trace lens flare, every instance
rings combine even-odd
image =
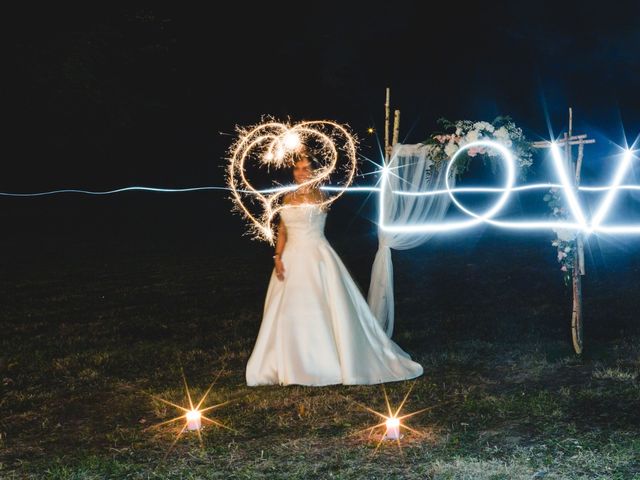
[[[185,391],[188,402],[188,406],[182,406],[170,401],[155,395],[149,395],[154,399],[175,408],[183,413],[176,417],[152,426],[149,428],[157,428],[169,424],[182,421],[183,425],[176,435],[165,456],[170,452],[185,431],[195,431],[202,446],[202,437],[201,432],[203,419],[209,423],[228,430],[234,430],[229,427],[214,419],[205,416],[204,413],[217,409],[229,403],[229,401],[224,402],[203,408],[205,401],[221,372],[220,371],[211,384],[197,403],[194,404],[184,372],[181,372]]]
[[[402,452],[400,441],[401,437],[401,429],[405,429],[419,436],[425,436],[425,434],[406,425],[403,421],[409,418],[432,409],[442,404],[418,410],[401,416],[401,412],[406,402],[416,383],[414,380],[397,409],[392,409],[385,387],[382,385],[385,403],[387,408],[387,414],[377,411],[358,402],[353,402],[367,411],[375,415],[383,420],[382,422],[353,433],[358,434],[369,431],[369,438],[377,431],[379,435],[379,439],[374,450],[373,454],[375,454],[384,440],[395,440],[399,449]]]

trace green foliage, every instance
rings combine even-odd
[[[564,282],[567,287],[571,284],[577,253],[577,247],[576,232],[571,230],[561,229],[556,229],[557,238],[552,241],[552,246],[557,247],[557,259],[560,264],[560,268],[563,273]],[[543,198],[550,210],[549,216],[554,220],[567,222],[568,218],[568,213],[564,202],[557,188],[552,188]]]
[[[569,343],[546,335],[538,323],[557,314],[548,290],[538,291],[535,278],[545,278],[546,267],[514,268],[514,258],[522,259],[522,252],[491,254],[491,274],[483,257],[475,260],[477,271],[456,244],[430,253],[421,251],[398,257],[397,284],[414,288],[416,278],[438,275],[436,290],[455,290],[450,302],[422,291],[398,297],[398,328],[394,338],[425,367],[425,375],[418,379],[405,407],[407,412],[430,408],[406,421],[423,435],[405,432],[401,455],[395,442],[383,442],[374,455],[378,437],[362,431],[379,420],[358,403],[383,412],[386,408],[382,386],[280,387],[247,388],[244,383],[244,368],[258,330],[264,292],[271,267],[267,251],[263,262],[255,249],[240,250],[235,239],[212,256],[210,249],[182,251],[175,246],[150,252],[148,242],[133,254],[96,257],[93,246],[84,251],[73,244],[76,256],[63,258],[45,254],[34,259],[38,267],[24,269],[23,258],[5,259],[9,274],[0,278],[0,290],[5,296],[0,323],[0,479],[51,479],[376,478],[440,479],[541,478],[549,479],[634,478],[638,471],[637,454],[639,446],[638,382],[640,342],[636,332],[610,342],[591,342],[588,354],[576,358]],[[202,446],[196,434],[184,435],[167,454],[180,426],[158,424],[178,414],[173,408],[154,399],[151,394],[180,403],[186,402],[180,374],[182,366],[195,397],[199,398],[219,371],[223,371],[210,393],[212,403],[232,401],[210,415],[235,430],[205,427]],[[347,237],[338,248],[365,279],[371,263],[364,244]],[[392,405],[400,403],[411,381],[385,385]],[[518,278],[526,276],[528,298],[523,306]],[[628,291],[608,290],[611,296],[633,295],[638,284],[629,283]],[[476,309],[469,304],[484,297],[491,299]],[[421,315],[428,307],[429,322]]]

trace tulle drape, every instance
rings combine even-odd
[[[445,189],[445,167],[429,175],[429,170],[433,163],[428,154],[426,145],[413,145],[395,144],[388,166],[386,180],[379,186],[385,190],[382,196],[381,214],[384,225],[410,225],[418,223],[438,222],[442,220],[450,206],[451,200],[448,194],[430,195],[401,195],[396,192],[417,193]],[[379,246],[373,265],[368,296],[368,303],[374,315],[387,335],[391,337],[394,326],[394,298],[393,269],[391,249],[402,250],[416,247],[431,239],[432,233],[420,233],[388,232],[378,228]],[[454,186],[455,178],[450,178],[450,185]]]

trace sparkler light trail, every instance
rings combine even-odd
[[[231,191],[230,187],[212,186],[177,188],[145,187],[140,186],[133,186],[116,189],[101,191],[95,191],[76,189],[63,189],[31,193],[0,192],[0,196],[13,197],[34,197],[54,195],[68,193],[104,196],[129,191],[144,191],[164,193],[175,193],[199,191]],[[496,193],[505,192],[504,188],[488,187],[458,187],[448,190],[433,190],[422,192],[401,191],[397,190],[392,191],[393,195],[410,196],[432,196],[453,193]],[[330,192],[380,192],[381,188],[377,186],[361,186],[339,187],[324,185],[319,189]],[[621,185],[617,186],[602,186],[598,187],[588,186],[580,186],[576,188],[580,191],[587,191],[592,192],[614,190],[640,190],[640,185]],[[549,183],[540,183],[513,187],[510,191],[515,192],[536,189],[546,189],[553,188],[562,189],[564,185]],[[261,193],[287,192],[297,189],[296,185],[257,190]],[[237,190],[242,193],[251,193],[251,190]],[[383,173],[382,171],[369,173],[371,174]]]
[[[624,150],[623,158],[617,169],[611,184],[603,187],[576,187],[572,185],[557,144],[552,142],[551,148],[554,170],[561,184],[544,183],[514,186],[515,173],[515,162],[509,150],[496,142],[483,140],[467,144],[460,148],[447,164],[445,190],[423,192],[417,191],[393,191],[389,186],[390,175],[395,175],[390,167],[398,159],[392,158],[387,166],[381,169],[382,174],[379,201],[379,226],[383,231],[407,233],[441,232],[465,229],[483,223],[504,228],[527,230],[540,229],[564,229],[584,232],[588,234],[593,232],[608,233],[640,233],[640,225],[627,224],[610,226],[601,224],[609,212],[616,194],[619,190],[640,190],[639,185],[621,185],[622,180],[629,169],[634,156],[632,151],[628,149]],[[539,189],[551,187],[561,189],[565,195],[574,220],[566,222],[560,221],[537,221],[533,220],[513,221],[504,221],[493,219],[504,206],[509,196],[516,191]],[[449,195],[456,207],[472,219],[457,221],[446,221],[437,223],[395,224],[387,222],[384,208],[386,195]],[[506,185],[502,188],[485,188],[479,187],[451,188],[448,179],[454,164],[460,153],[474,147],[494,148],[500,153],[506,167],[507,175]],[[483,214],[478,214],[464,207],[457,199],[455,193],[503,193],[493,207]],[[588,222],[575,191],[607,191],[606,197],[601,202],[594,217]]]
[[[552,157],[554,162],[554,166],[563,187],[563,191],[567,199],[570,209],[584,231],[586,228],[586,221],[584,214],[577,198],[572,184],[569,179],[569,174],[565,167],[564,160],[561,155],[558,145],[552,141],[551,146]]]
[[[488,141],[476,141],[462,147],[452,156],[446,168],[445,175],[445,179],[446,189],[453,203],[461,210],[467,214],[480,220],[485,220],[496,215],[504,206],[511,193],[515,181],[516,173],[515,162],[510,152],[507,148],[496,142]],[[450,178],[452,174],[452,169],[458,157],[465,151],[471,148],[482,147],[493,148],[499,151],[505,163],[507,174],[506,186],[502,189],[503,192],[497,203],[489,210],[482,215],[478,215],[464,207],[457,199],[452,190],[450,184]]]
[[[611,188],[607,193],[599,208],[593,218],[590,225],[589,230],[597,229],[600,225],[603,219],[609,211],[613,202],[615,196],[619,189],[620,184],[624,176],[631,166],[632,154],[630,150],[626,150],[623,156],[623,159],[619,167],[614,176],[611,186]]]
[[[270,121],[245,129],[238,129],[239,137],[230,150],[227,178],[236,207],[251,224],[255,235],[273,244],[275,237],[272,224],[277,214],[282,208],[282,201],[286,192],[292,190],[278,190],[267,193],[255,188],[247,176],[246,167],[250,162],[269,167],[280,168],[293,165],[295,154],[304,148],[313,146],[312,153],[320,163],[319,167],[314,169],[310,179],[295,187],[301,189],[318,186],[343,169],[344,174],[343,187],[332,196],[325,199],[320,205],[325,206],[336,200],[352,182],[355,174],[357,161],[356,152],[356,140],[346,127],[332,121],[323,120],[319,121],[304,121],[293,125],[274,121]],[[262,209],[262,213],[254,213],[250,207],[251,203]],[[342,158],[347,165],[338,165]],[[242,195],[243,191],[249,194]]]
[[[640,234],[640,224],[606,225],[604,221],[610,212],[619,191],[640,191],[640,185],[622,184],[624,177],[628,174],[635,156],[631,149],[626,149],[609,185],[599,186],[573,186],[557,144],[551,142],[552,165],[560,183],[544,183],[515,185],[515,162],[510,151],[496,142],[484,140],[467,144],[459,149],[447,164],[446,189],[421,191],[409,189],[393,190],[389,187],[389,179],[393,177],[401,178],[398,174],[397,158],[393,157],[387,165],[379,165],[368,158],[362,157],[376,166],[376,170],[359,176],[380,175],[377,184],[369,186],[350,185],[355,177],[355,141],[346,129],[334,122],[301,122],[293,126],[272,122],[260,125],[244,133],[236,144],[229,166],[229,187],[209,186],[181,188],[166,188],[135,186],[103,191],[93,191],[77,189],[65,189],[31,193],[18,193],[0,192],[1,197],[36,197],[68,193],[73,194],[108,195],[131,191],[170,193],[202,191],[230,191],[237,206],[251,222],[259,237],[273,242],[272,222],[282,207],[280,202],[284,195],[306,185],[319,184],[328,179],[336,167],[338,150],[335,139],[341,139],[348,162],[343,168],[347,176],[342,185],[322,185],[319,189],[336,194],[323,203],[330,203],[345,192],[358,193],[377,193],[379,205],[379,226],[383,231],[408,233],[441,232],[470,228],[483,223],[498,227],[523,230],[542,229],[565,229],[587,233]],[[326,154],[324,165],[317,169],[314,177],[303,185],[287,185],[257,190],[245,179],[243,164],[260,152],[262,164],[283,166],[290,162],[293,153],[316,137],[320,138],[320,151]],[[384,205],[387,195],[410,196],[448,195],[456,207],[470,219],[434,223],[396,224],[385,217]],[[569,221],[541,221],[535,220],[507,221],[495,218],[513,193],[548,188],[560,189],[565,195],[573,219]],[[507,177],[504,187],[463,187],[451,188],[448,179],[458,156],[467,149],[480,146],[497,149],[504,163]],[[502,193],[492,208],[483,213],[477,213],[464,206],[456,196],[465,193]],[[591,219],[587,219],[576,192],[606,192]],[[264,208],[262,215],[253,215],[242,201],[248,198],[258,199]]]
[[[164,188],[154,187],[132,186],[131,187],[127,187],[103,191],[93,191],[77,189],[62,189],[43,192],[29,193],[16,193],[0,192],[0,196],[17,197],[32,197],[45,196],[68,193],[94,195],[108,195],[130,191],[145,191],[165,193],[174,193],[200,191],[211,190],[218,190],[229,191],[229,187],[209,186],[198,187],[178,188]]]

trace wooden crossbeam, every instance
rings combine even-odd
[[[586,133],[581,135],[576,135],[569,138],[569,145],[577,145],[592,144],[597,142],[593,139],[588,139]],[[532,148],[550,148],[552,142],[548,141],[539,141],[537,142],[532,142]],[[566,143],[565,139],[561,139],[555,142],[557,145],[564,146]]]

